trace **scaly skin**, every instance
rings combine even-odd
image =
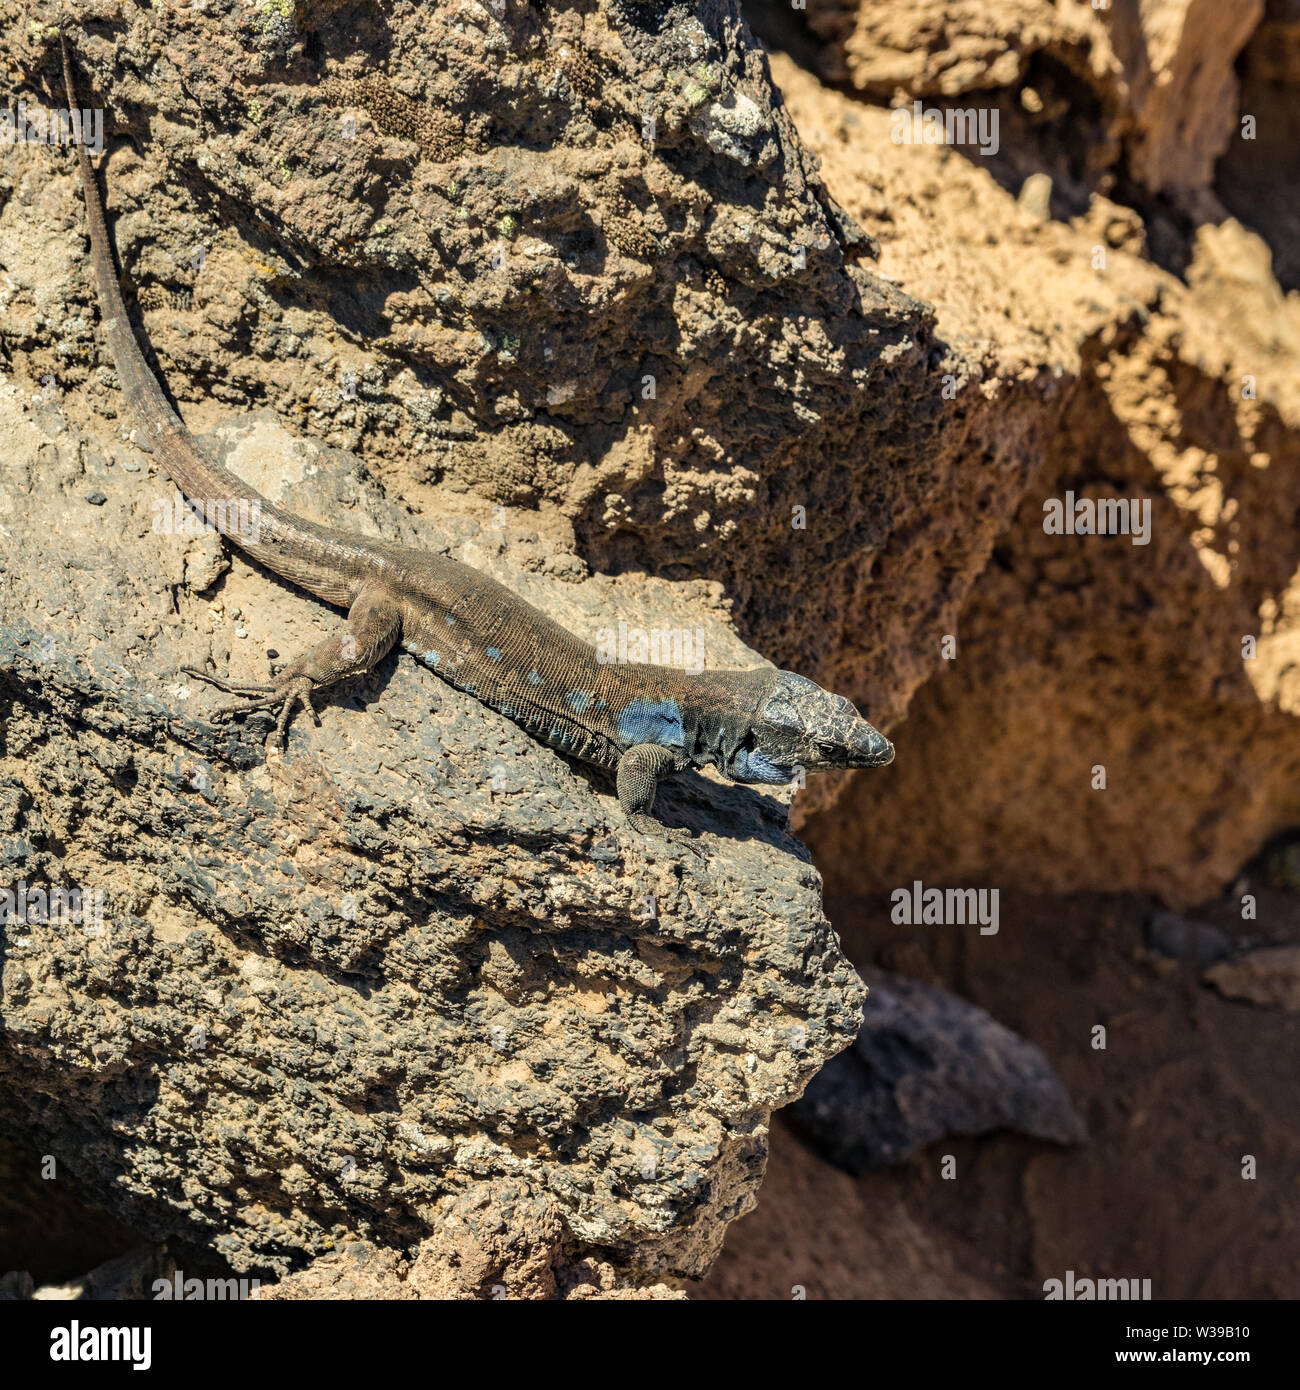
[[[600,661],[596,650],[490,577],[441,554],[394,546],[309,522],[282,510],[204,454],[166,399],[132,331],[118,283],[102,203],[86,146],[77,146],[105,335],[140,443],[193,505],[225,504],[225,516],[257,517],[256,529],[219,528],[252,559],[325,602],[348,610],[347,628],[297,657],[267,685],[239,686],[190,670],[240,698],[215,712],[217,716],[261,708],[278,709],[277,736],[283,742],[288,722],[299,705],[313,715],[311,693],[375,666],[397,642],[443,677],[563,753],[615,771],[619,800],[632,826],[642,832],[665,833],[650,814],[658,781],[689,766],[713,765],[734,781],[756,784],[788,783],[800,771],[873,767],[892,761],[893,747],[848,702],[796,674],[769,668],[692,673],[650,664],[619,665]],[[78,110],[67,41],[62,37],[62,57],[69,109]]]

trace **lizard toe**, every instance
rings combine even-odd
[[[632,828],[641,834],[654,839],[667,840],[675,845],[679,845],[698,857],[702,858],[706,857],[706,852],[693,836],[691,831],[684,827],[668,828],[647,813],[635,813],[628,816],[628,821]]]
[[[273,694],[277,688],[273,685],[265,683],[259,684],[249,684],[235,683],[192,666],[181,666],[180,671],[214,686],[226,693],[252,697]],[[249,708],[237,705],[232,708]]]
[[[707,851],[699,841],[686,828],[675,828],[667,832],[669,838],[696,857],[702,860],[707,858]]]
[[[283,699],[283,693],[273,688],[268,688],[258,691],[250,691],[236,699],[216,706],[208,717],[214,721],[224,720],[235,715],[254,712],[278,707]]]
[[[296,709],[300,707],[311,717],[315,726],[320,727],[319,717],[310,699],[312,681],[306,676],[294,678],[282,687],[275,698],[282,701],[273,738],[277,747],[283,752],[286,746],[288,725]]]

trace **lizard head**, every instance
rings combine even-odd
[[[792,781],[799,767],[808,772],[865,768],[885,765],[894,759],[894,746],[862,716],[849,699],[828,692],[810,680],[792,672],[774,672],[746,738],[729,761],[726,771],[733,780],[748,783],[778,784]]]

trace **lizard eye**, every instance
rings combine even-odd
[[[835,756],[839,750],[837,746],[834,742],[819,739],[815,741],[815,745],[818,751],[827,756]]]

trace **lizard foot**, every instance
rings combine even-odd
[[[633,829],[648,837],[667,840],[680,846],[699,858],[707,858],[705,849],[697,842],[688,828],[682,827],[668,828],[648,814],[635,813],[628,816],[628,820]]]
[[[278,749],[284,750],[288,724],[295,710],[300,707],[310,716],[315,726],[320,727],[319,717],[309,697],[314,684],[308,676],[297,676],[272,683],[243,685],[230,682],[192,667],[182,667],[182,672],[196,677],[226,692],[241,697],[213,710],[209,718],[215,722],[238,714],[278,708],[279,712],[273,738]]]

